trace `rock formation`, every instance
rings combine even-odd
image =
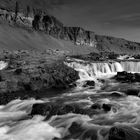
[[[4,93],[28,92],[28,94],[31,92],[37,93],[43,91],[47,89],[58,89],[63,90],[68,89],[73,87],[73,83],[79,78],[78,72],[64,64],[64,58],[56,55],[52,56],[52,55],[48,56],[48,54],[39,52],[33,52],[35,51],[30,52],[26,51],[19,51],[15,52],[9,52],[0,54],[1,58],[0,59],[8,63],[8,67],[6,67],[6,69],[0,71],[0,91],[1,95]],[[10,100],[8,98],[9,98],[9,94],[3,94],[4,96],[5,97],[1,96],[2,99],[1,102],[5,100],[4,99],[2,98],[7,98],[6,100]],[[10,98],[14,96],[10,95]],[[19,96],[20,98],[20,93]]]

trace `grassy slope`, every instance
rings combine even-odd
[[[44,33],[32,31],[30,29],[30,31],[23,29],[15,27],[11,27],[7,25],[2,25],[1,23],[0,28],[0,50],[6,49],[7,50],[22,50],[20,49],[27,50],[31,50],[33,49],[42,51],[48,49],[56,49],[69,51],[72,54],[85,54],[93,51],[96,52],[98,51],[94,48],[81,46],[75,46],[72,42],[61,40],[59,40],[47,35]]]

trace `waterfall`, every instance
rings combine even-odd
[[[130,61],[123,61],[125,62],[121,62],[122,68],[123,66],[124,71],[136,73],[139,73],[140,71],[140,62]]]
[[[116,74],[118,72],[124,71],[123,70],[123,69],[120,63],[118,62],[105,62],[93,63],[89,63],[76,61],[72,61],[72,62],[66,64],[69,66],[73,68],[78,71],[79,71],[79,75],[81,80],[95,80],[95,76],[97,78],[102,76]]]
[[[74,59],[70,60],[72,61],[69,60],[66,64],[71,67],[80,72],[79,73],[80,78],[82,81],[87,80],[94,80],[94,81],[98,78],[103,78],[112,76],[116,74],[118,73],[116,72],[128,71],[126,72],[139,73],[140,71],[140,62],[132,61],[125,61],[117,62],[113,61],[103,62],[90,62]]]

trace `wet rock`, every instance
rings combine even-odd
[[[127,89],[125,92],[126,96],[127,95],[139,96],[140,90],[138,89]]]
[[[125,133],[121,128],[113,127],[112,127],[109,132],[109,140],[127,140],[126,137]]]
[[[40,115],[44,116],[49,115],[56,115],[56,112],[55,114],[53,113],[57,110],[54,110],[55,108],[53,104],[49,103],[43,103],[45,104],[41,103],[43,104],[34,104],[32,108],[31,115]]]
[[[102,104],[97,103],[93,104],[90,108],[95,110],[99,109],[100,111],[102,109],[107,112],[111,110],[112,105],[108,104]]]
[[[73,138],[77,138],[82,134],[85,129],[83,128],[82,128],[81,124],[80,124],[77,122],[73,122],[69,128],[70,129],[68,129]]]
[[[100,104],[95,103],[95,105],[94,103],[91,107],[91,109],[101,109],[102,108]]]
[[[140,74],[139,73],[135,73],[135,78],[137,82],[140,82]]]
[[[19,68],[15,70],[15,74],[16,74],[18,75],[22,73],[22,69],[20,68]]]
[[[118,97],[116,98],[121,97],[124,95],[118,92],[114,92],[112,93],[108,96],[113,97]]]
[[[6,93],[8,94],[0,93],[0,104],[6,105],[4,104],[6,104],[12,100],[16,99],[18,98],[13,95],[11,94]]]
[[[94,87],[95,86],[95,82],[93,81],[85,81],[84,85],[82,86],[85,87],[91,86]]]
[[[115,126],[110,129],[108,139],[111,140],[139,140],[140,138],[140,132],[136,129],[132,128],[134,127],[126,126]]]
[[[57,115],[63,115],[69,113],[82,114],[86,114],[86,110],[83,109],[78,106],[79,105],[73,104],[66,105],[62,104],[60,105],[53,103],[43,103],[41,104],[34,104],[32,108],[31,114],[32,116],[35,115],[41,115],[46,116],[46,119],[48,119],[52,116]]]
[[[115,77],[116,80],[123,82],[140,82],[140,78],[139,80],[140,76],[140,75],[135,73],[133,74],[134,73],[129,73],[125,71],[123,72],[118,72],[116,76]]]
[[[87,139],[93,140],[97,140],[98,138],[97,134],[97,130],[95,129],[88,129],[90,130],[86,130],[81,137],[81,140],[89,140]]]
[[[108,111],[107,112],[111,110],[111,106],[113,105],[107,104],[103,104],[102,107],[104,110],[104,111]]]

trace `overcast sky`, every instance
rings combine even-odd
[[[92,30],[99,34],[104,34],[109,35],[126,38],[127,39],[140,42],[140,0],[53,0],[53,8],[54,6],[52,13],[58,18],[66,25],[73,26],[81,26],[89,30]]]

